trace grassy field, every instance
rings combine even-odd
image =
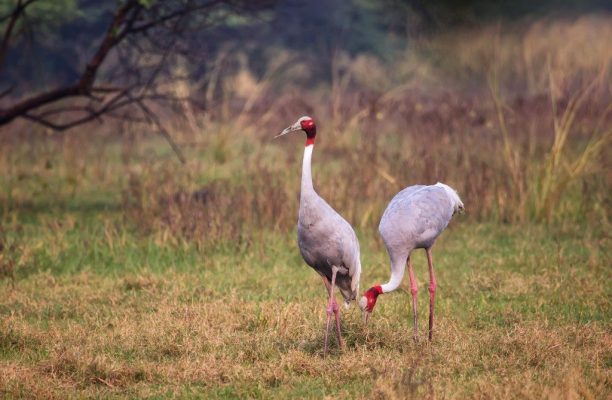
[[[367,330],[355,306],[343,316],[347,348],[342,352],[335,349],[326,360],[321,357],[325,299],[319,278],[299,259],[293,235],[265,234],[257,246],[236,251],[220,248],[201,253],[193,246],[174,248],[136,237],[126,231],[108,231],[108,225],[121,220],[115,212],[72,212],[57,214],[39,213],[40,226],[25,225],[29,240],[23,251],[29,253],[31,267],[16,271],[16,283],[6,282],[1,287],[0,386],[4,397],[126,396],[205,396],[210,398],[255,397],[372,397],[501,398],[605,398],[610,395],[611,353],[609,239],[585,238],[582,229],[554,232],[532,226],[513,228],[456,221],[437,246],[436,264],[440,287],[434,343],[412,343],[408,291],[384,296]],[[385,280],[387,272],[386,259],[379,243],[367,235],[364,241],[364,285]],[[421,327],[426,326],[426,290],[420,290]],[[422,288],[425,277],[425,258],[421,254],[415,258]]]
[[[409,295],[405,281],[401,291],[382,297],[369,327],[365,328],[356,306],[342,316],[347,349],[339,351],[333,343],[331,356],[322,359],[325,295],[319,277],[300,259],[292,227],[262,229],[215,241],[190,239],[189,232],[178,237],[174,225],[157,226],[149,221],[168,217],[124,203],[134,192],[129,183],[128,168],[112,158],[115,150],[111,145],[99,163],[85,164],[73,178],[69,173],[73,166],[92,158],[97,146],[72,159],[64,155],[60,145],[52,141],[29,150],[40,161],[32,163],[16,150],[6,155],[14,169],[4,176],[5,206],[2,218],[2,282],[0,286],[0,391],[3,397],[191,397],[223,398],[352,397],[399,398],[422,396],[440,398],[605,398],[610,396],[612,333],[610,329],[610,239],[602,225],[559,224],[554,226],[476,221],[467,214],[456,218],[437,244],[434,253],[439,284],[436,331],[433,343],[412,341]],[[362,290],[389,277],[386,254],[373,226],[367,225],[359,232],[363,257]],[[421,328],[426,327],[427,301],[425,256],[419,252],[414,259],[420,285],[419,306]],[[150,160],[149,148],[162,148],[160,143],[144,143],[140,151],[144,161],[176,167],[175,182],[193,173],[161,154]],[[289,168],[292,182],[298,186],[299,164]],[[296,200],[287,204],[289,220],[295,220]],[[192,205],[180,205],[196,217]],[[324,176],[323,167],[314,170]],[[48,150],[48,159],[39,155]]]
[[[606,399],[612,397],[612,283],[610,230],[612,114],[610,82],[609,20],[596,18],[555,24],[535,23],[521,35],[496,31],[472,32],[416,43],[417,50],[389,66],[366,56],[337,61],[349,71],[326,87],[296,93],[290,71],[271,70],[261,81],[244,69],[216,83],[225,97],[204,112],[184,107],[187,122],[163,119],[188,160],[180,165],[165,142],[129,124],[94,125],[61,135],[19,124],[0,134],[0,398],[192,398],[495,398]],[[342,315],[346,348],[339,352],[334,340],[330,357],[322,358],[326,295],[319,277],[302,261],[297,248],[295,230],[303,137],[272,141],[271,136],[307,112],[320,123],[313,163],[315,189],[355,226],[362,245],[362,290],[388,279],[388,259],[375,228],[389,198],[405,185],[443,181],[457,188],[466,205],[466,214],[457,216],[433,249],[439,290],[436,300],[437,320],[433,343],[412,341],[410,296],[405,281],[398,292],[381,297],[367,329],[356,305]],[[413,258],[419,285],[420,328],[427,328],[426,257],[419,251]],[[271,98],[276,77],[282,75],[282,96]]]

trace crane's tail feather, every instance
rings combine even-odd
[[[465,211],[465,207],[458,194],[454,189],[447,185],[439,182],[434,185],[443,188],[449,197],[453,206],[453,215],[457,213],[462,213]]]

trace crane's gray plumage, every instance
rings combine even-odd
[[[405,188],[394,196],[383,214],[379,226],[379,231],[392,261],[402,259],[402,270],[405,261],[412,249],[423,248],[430,248],[436,239],[446,227],[455,213],[463,209],[463,204],[454,190],[448,186],[441,183],[434,185],[416,185]]]
[[[406,265],[409,270],[414,318],[414,337],[417,338],[417,323],[416,294],[418,289],[410,260],[410,254],[414,249],[421,248],[426,249],[428,261],[430,280],[430,308],[429,337],[431,341],[433,326],[433,314],[436,286],[431,249],[437,237],[442,233],[455,213],[463,211],[464,205],[453,188],[441,183],[433,185],[418,185],[407,187],[395,195],[384,212],[379,225],[379,232],[383,240],[389,256],[391,265],[391,278],[386,284],[374,286],[364,293],[359,302],[367,321],[376,303],[376,299],[380,294],[390,292],[398,288],[402,281]]]
[[[349,223],[345,220],[313,190],[307,190],[301,192],[298,225],[298,243],[301,254],[307,264],[331,281],[332,277],[332,266],[336,266],[339,270],[336,279],[336,283],[344,298],[347,306],[357,298],[361,268],[359,243],[355,233]]]

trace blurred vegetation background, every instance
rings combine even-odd
[[[612,184],[612,5],[604,0],[485,1],[415,0],[120,0],[3,0],[0,9],[0,398],[120,397],[294,398],[387,398],[426,397],[461,398],[610,398],[611,354],[610,219]],[[407,296],[397,293],[382,300],[369,332],[355,310],[342,316],[348,349],[321,359],[323,309],[321,280],[301,261],[295,242],[303,137],[271,138],[305,113],[317,121],[318,133],[313,165],[315,189],[356,228],[362,248],[362,288],[388,279],[388,260],[375,228],[392,195],[409,184],[445,182],[456,189],[467,207],[437,243],[436,273],[441,291],[435,307],[440,319],[432,346],[410,340]],[[416,275],[423,278],[425,259],[415,254]],[[427,289],[420,291],[421,316],[425,316]]]
[[[575,19],[586,14],[608,14],[612,9],[608,1],[600,0],[487,1],[471,0],[450,1],[392,0],[309,1],[301,0],[274,1],[270,0],[247,2],[231,1],[215,2],[224,6],[207,12],[223,15],[222,23],[217,26],[204,21],[205,17],[192,10],[190,20],[195,28],[182,37],[180,46],[192,53],[198,62],[187,67],[201,71],[210,69],[212,60],[222,52],[241,50],[248,55],[249,67],[260,76],[277,51],[290,50],[298,52],[302,57],[317,60],[311,64],[313,81],[330,81],[330,64],[335,54],[342,51],[350,55],[369,53],[389,62],[408,49],[413,48],[419,37],[432,35],[491,24],[507,25],[517,21],[523,23],[512,30],[524,30],[529,23],[539,19]],[[18,4],[27,5],[23,17],[18,20],[8,51],[2,77],[3,81],[17,83],[22,92],[38,89],[79,78],[83,65],[78,63],[96,49],[114,13],[124,1],[28,0],[8,0],[0,3],[0,16],[4,16],[2,30],[6,30],[10,15]],[[165,2],[169,5],[200,5],[214,2],[186,0]],[[137,1],[148,11],[160,6],[160,2]]]
[[[180,156],[185,152],[189,167],[178,167],[164,159],[144,165],[166,170],[174,191],[198,192],[219,186],[218,194],[251,187],[253,193],[277,192],[273,198],[254,196],[239,207],[278,218],[274,226],[290,229],[295,213],[291,212],[284,221],[275,210],[295,203],[297,165],[293,142],[268,143],[273,134],[298,116],[311,113],[319,122],[321,137],[316,161],[318,187],[332,204],[342,204],[350,222],[373,228],[388,197],[408,184],[445,181],[456,187],[468,206],[469,218],[509,222],[558,221],[608,223],[610,204],[609,147],[611,134],[610,86],[612,49],[605,39],[611,35],[609,3],[601,1],[488,2],[482,1],[300,1],[137,1],[113,2],[35,0],[3,2],[1,11],[4,33],[14,21],[0,70],[3,162],[5,195],[1,196],[5,213],[32,197],[16,188],[19,164],[12,146],[28,145],[33,156],[23,162],[50,165],[84,157],[89,146],[100,157],[116,148],[99,142],[121,146],[126,172],[135,166],[128,159],[145,155],[143,140],[153,141],[160,132]],[[139,190],[155,199],[164,185],[160,182],[145,183],[147,174],[108,173],[109,192]],[[58,88],[67,94],[10,117],[10,109],[54,92]],[[47,162],[39,152],[74,142],[78,153]],[[208,173],[212,165],[250,165],[221,178]],[[236,231],[269,227],[270,220],[240,219]],[[88,182],[74,176],[72,194]],[[94,167],[93,159],[82,159],[83,173]],[[106,38],[111,38],[111,47],[97,59]],[[11,11],[21,6],[24,10],[13,22]],[[96,65],[93,79],[85,79],[91,65]],[[232,216],[223,214],[218,219],[228,224]],[[124,21],[117,18],[121,10],[128,14]],[[79,174],[68,166],[64,174]]]

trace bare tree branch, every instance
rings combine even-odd
[[[154,125],[162,136],[166,139],[180,160],[186,162],[182,152],[156,114],[154,104],[162,104],[172,110],[192,99],[178,97],[173,91],[175,83],[187,81],[201,72],[174,68],[172,62],[178,60],[193,59],[192,44],[197,43],[191,35],[204,33],[206,29],[224,23],[229,16],[244,13],[251,13],[269,7],[275,0],[174,0],[156,1],[146,6],[141,0],[123,0],[116,3],[117,7],[95,47],[93,54],[82,67],[76,69],[82,71],[77,78],[66,84],[46,89],[38,93],[13,98],[13,86],[0,92],[0,98],[6,106],[0,106],[0,127],[21,118],[58,131],[63,131],[91,121],[101,121],[105,116]],[[4,60],[18,20],[26,17],[24,9],[38,0],[18,0],[13,12],[6,16],[6,28],[0,44],[0,69]]]
[[[28,114],[26,118],[39,122],[30,114],[30,111],[52,102],[70,97],[83,96],[89,95],[98,70],[108,53],[118,42],[117,36],[117,31],[122,24],[128,11],[135,7],[140,7],[136,0],[126,1],[117,11],[97,51],[87,65],[80,79],[74,84],[58,88],[38,94],[20,101],[7,109],[0,109],[0,125],[7,124],[17,117]]]
[[[15,86],[13,85],[9,87],[1,92],[0,93],[0,99],[1,99],[6,96],[7,96],[14,90]]]
[[[135,8],[141,7],[136,0],[125,1],[123,6],[118,9],[106,33],[98,50],[87,65],[84,72],[77,85],[87,94],[90,90],[96,77],[97,72],[100,66],[105,59],[109,51],[123,39],[125,35],[118,34],[118,32],[125,20],[126,15]],[[138,13],[132,13],[133,17]]]
[[[23,14],[26,8],[37,0],[18,0],[16,5],[13,11],[5,18],[10,18],[6,28],[1,42],[0,43],[0,71],[4,63],[5,57],[12,34],[17,21]]]
[[[190,6],[175,11],[159,17],[155,20],[138,26],[131,27],[125,31],[126,34],[144,32],[154,27],[176,18],[187,15],[188,14],[207,9],[210,9],[223,2],[224,1],[218,0],[214,0],[203,4]]]

